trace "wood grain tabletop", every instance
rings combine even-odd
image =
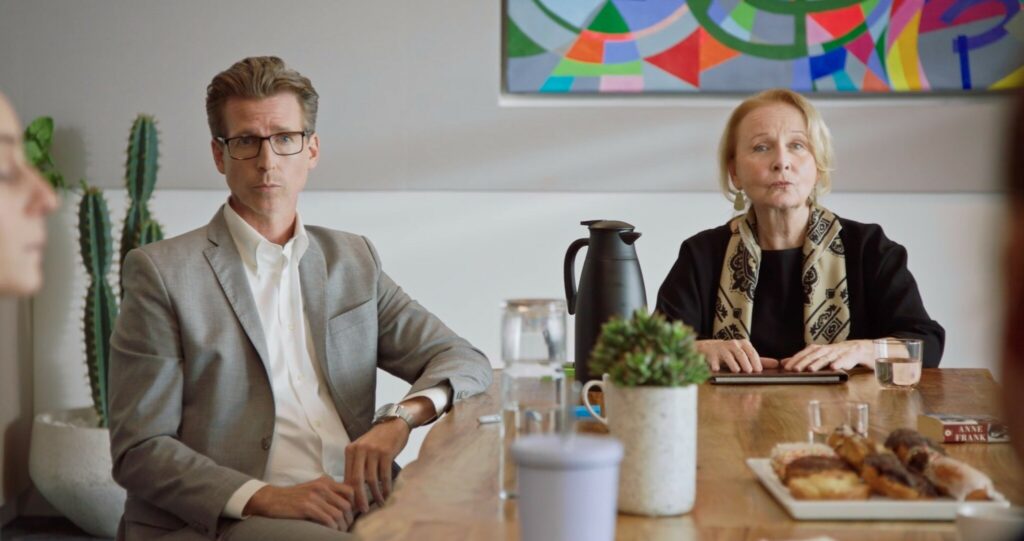
[[[986,369],[926,369],[917,390],[882,390],[870,372],[853,374],[845,385],[759,385],[741,386],[701,385],[699,392],[697,503],[690,513],[677,517],[653,518],[620,514],[617,520],[616,540],[785,540],[827,535],[841,541],[932,540],[957,541],[954,522],[830,521],[794,521],[760,484],[745,463],[746,458],[767,457],[775,443],[807,440],[806,404],[808,400],[868,402],[871,436],[882,439],[894,428],[915,427],[918,413],[998,414],[998,386]],[[499,426],[478,424],[477,416],[500,412],[499,373],[495,373],[494,383],[487,392],[461,402],[432,427],[423,444],[418,459],[404,469],[387,504],[357,522],[355,532],[365,540],[415,539],[419,541],[469,539],[518,540],[516,501],[502,501],[498,495]],[[945,445],[950,455],[968,463],[992,477],[998,489],[1015,505],[1024,505],[1024,472],[1009,444],[966,443]]]

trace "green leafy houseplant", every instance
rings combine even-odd
[[[64,190],[68,188],[62,174],[58,171],[50,153],[53,138],[54,124],[52,117],[38,117],[28,125],[23,138],[26,157],[31,164],[43,175],[55,190]]]
[[[608,373],[614,384],[625,387],[650,386],[674,387],[703,383],[711,376],[703,355],[698,352],[695,346],[696,334],[693,329],[678,322],[670,323],[660,314],[647,314],[644,309],[638,309],[630,319],[614,318],[602,326],[602,331],[592,352],[588,366],[593,374]]]
[[[87,369],[94,409],[99,417],[99,427],[106,427],[108,421],[107,400],[108,370],[110,354],[109,343],[118,312],[118,303],[108,280],[115,248],[112,240],[110,212],[102,190],[81,180],[82,195],[78,208],[78,222],[80,252],[89,280],[84,306],[84,327]],[[125,180],[130,202],[125,218],[120,247],[121,268],[129,250],[163,238],[162,228],[151,216],[148,203],[156,184],[158,141],[153,117],[141,114],[134,120],[129,141]],[[25,133],[25,145],[27,158],[38,168],[56,189],[69,190],[48,152],[52,143],[53,121],[50,117],[40,117],[31,123]]]

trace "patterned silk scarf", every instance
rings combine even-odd
[[[844,248],[839,235],[841,228],[838,218],[824,207],[812,206],[806,239],[803,248],[802,278],[804,310],[804,337],[807,344],[824,344],[844,341],[849,334],[850,314]],[[732,234],[727,248],[715,304],[714,339],[749,339],[754,299],[761,258],[761,251],[757,239],[756,217],[752,209],[744,215],[735,218],[729,223]]]

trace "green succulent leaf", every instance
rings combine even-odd
[[[674,387],[705,382],[711,375],[703,356],[695,349],[695,333],[693,329],[679,322],[669,322],[660,314],[647,314],[645,310],[639,308],[630,319],[614,318],[605,324],[591,355],[589,366],[591,373],[600,374],[607,373],[616,384],[629,387],[642,386],[663,386]]]

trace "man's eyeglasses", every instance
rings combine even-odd
[[[288,156],[298,154],[304,150],[306,138],[313,132],[307,131],[295,131],[293,132],[282,132],[263,137],[251,135],[246,135],[229,138],[217,137],[216,140],[226,146],[230,157],[236,160],[246,160],[256,158],[260,154],[264,140],[269,141],[271,149],[274,153],[280,156]]]

